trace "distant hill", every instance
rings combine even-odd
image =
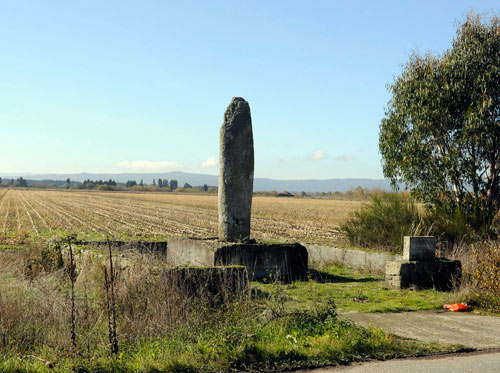
[[[158,173],[122,173],[96,174],[90,173],[68,174],[29,174],[25,175],[15,174],[0,175],[0,177],[7,179],[11,177],[15,178],[22,176],[30,181],[39,180],[64,181],[69,178],[73,181],[82,182],[87,179],[96,180],[107,180],[111,179],[119,183],[124,183],[130,180],[135,180],[138,182],[142,179],[145,184],[151,184],[154,179],[173,179],[178,180],[180,187],[185,183],[197,186],[206,184],[210,186],[218,186],[218,176],[192,173],[178,172]],[[299,192],[304,191],[309,193],[314,192],[343,192],[361,185],[362,188],[378,188],[386,190],[391,190],[389,180],[381,179],[354,179],[356,178],[316,180],[315,179],[295,180],[278,180],[266,178],[255,178],[254,183],[254,191],[280,191]]]

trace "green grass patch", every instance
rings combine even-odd
[[[268,299],[272,299],[271,295],[280,295],[285,308],[311,309],[315,307],[324,305],[333,300],[340,311],[345,312],[353,311],[366,312],[395,312],[440,309],[453,295],[432,289],[428,290],[395,290],[387,288],[383,277],[375,275],[353,271],[346,267],[332,265],[319,270],[311,270],[311,280],[304,282],[297,282],[287,285],[253,283],[253,288],[259,302],[265,304]]]

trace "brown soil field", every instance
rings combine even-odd
[[[121,240],[153,240],[164,239],[174,235],[204,237],[217,236],[217,196],[165,193],[106,192],[62,190],[0,189],[0,244],[21,244],[28,241],[44,240],[57,237],[65,233],[76,233],[80,239],[101,239],[107,236]],[[342,200],[304,199],[255,196],[253,200],[252,217],[252,237],[259,240],[312,242],[330,244],[339,244],[343,239],[338,229],[351,213],[360,207],[363,202]]]

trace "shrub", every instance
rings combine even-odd
[[[461,209],[450,210],[443,207],[434,207],[426,210],[425,221],[425,226],[429,227],[428,231],[438,238],[442,245],[447,244],[451,247],[462,242],[467,242],[469,243],[475,239],[476,235],[466,216]]]
[[[484,241],[472,246],[471,255],[474,262],[469,274],[469,279],[471,287],[472,299],[481,308],[496,312],[500,312],[500,243],[497,241]]]
[[[103,184],[98,186],[97,185],[96,190],[103,191],[110,191],[114,190],[114,187],[107,184]]]
[[[422,230],[424,226],[418,211],[417,203],[412,198],[402,194],[383,192],[375,193],[370,196],[370,202],[354,213],[352,217],[341,227],[351,245],[383,249],[387,251],[400,251],[402,247],[403,239],[405,235],[415,234]]]

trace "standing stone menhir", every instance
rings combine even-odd
[[[235,96],[226,110],[220,134],[219,213],[219,240],[169,237],[167,253],[167,263],[178,266],[243,266],[250,281],[278,281],[288,282],[307,279],[308,263],[308,253],[305,247],[297,243],[267,244],[250,239],[250,223],[253,187],[254,157],[252,126],[249,104],[242,98]],[[203,272],[210,276],[210,271],[192,269],[195,278]]]
[[[254,153],[251,114],[248,102],[240,97],[234,97],[226,110],[223,123],[220,132],[220,150],[219,189],[218,193],[219,203],[219,239],[228,242],[237,242],[249,240],[250,236],[250,224],[253,187],[254,163]]]

